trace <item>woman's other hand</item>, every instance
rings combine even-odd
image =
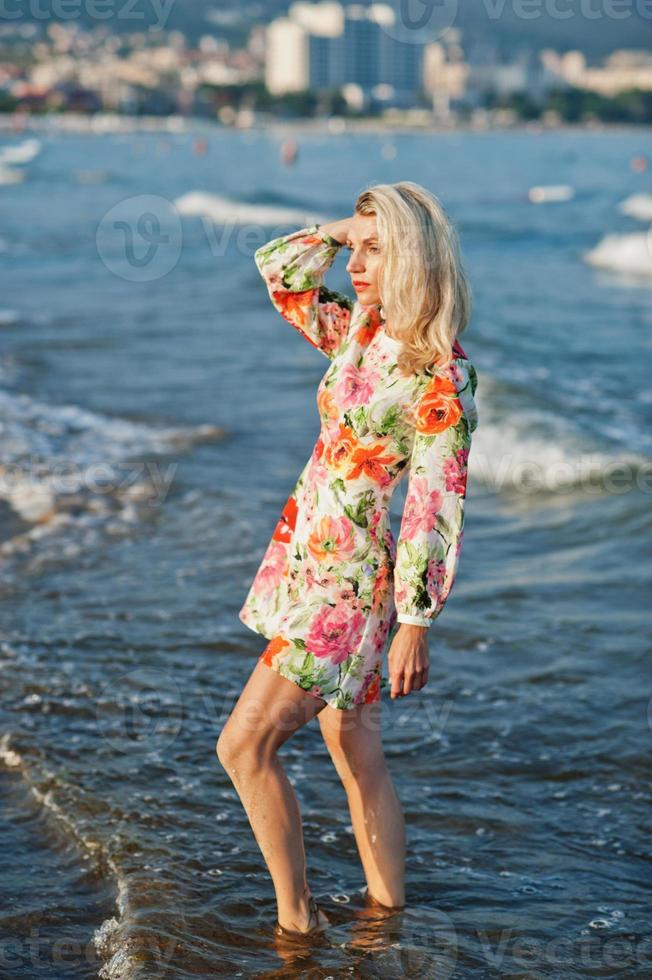
[[[392,699],[407,695],[424,687],[427,682],[429,672],[428,627],[403,623],[397,631],[388,654],[388,666],[391,685],[390,695]]]

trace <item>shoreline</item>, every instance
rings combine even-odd
[[[31,115],[23,113],[0,113],[0,133],[20,134],[26,132],[45,132],[49,131],[98,134],[140,132],[174,133],[232,131],[244,133],[259,132],[338,136],[351,134],[394,135],[417,134],[424,135],[485,134],[514,132],[535,135],[551,132],[586,133],[623,132],[648,134],[652,129],[652,124],[614,123],[591,122],[577,123],[528,121],[482,124],[461,122],[448,125],[431,122],[420,124],[403,120],[382,120],[371,118],[353,120],[342,117],[321,117],[317,119],[292,119],[247,117],[244,123],[236,121],[232,125],[199,116],[134,116],[117,113],[86,114],[66,112]]]

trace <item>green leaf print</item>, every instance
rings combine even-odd
[[[352,427],[359,437],[366,435],[369,431],[369,426],[366,407],[361,406],[352,414],[353,423]]]
[[[437,529],[444,540],[449,540],[452,536],[452,529],[450,523],[440,512],[437,516]]]
[[[282,282],[285,287],[297,292],[303,292],[315,288],[316,284],[316,280],[314,274],[308,270],[303,270],[297,264],[290,265],[283,271]]]
[[[358,526],[364,528],[368,528],[368,520],[367,513],[370,507],[374,508],[373,491],[367,491],[363,497],[358,501],[355,507],[348,505],[344,505],[344,510],[349,519]]]
[[[401,412],[398,405],[392,405],[387,410],[383,416],[376,430],[379,435],[387,435],[398,426],[401,418]]]
[[[340,672],[345,676],[358,680],[362,679],[364,671],[364,658],[360,655],[352,655],[343,665],[344,669]]]
[[[341,691],[338,697],[336,703],[337,708],[346,709],[352,707],[354,703],[353,696],[350,692],[342,693]]]
[[[417,567],[419,560],[419,549],[409,541],[405,541],[405,550],[408,556],[409,564],[413,567]]]
[[[319,298],[320,302],[333,302],[341,307],[352,311],[353,307],[353,302],[350,297],[330,289],[322,284],[319,291]]]

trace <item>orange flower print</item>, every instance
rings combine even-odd
[[[336,471],[343,471],[343,475],[347,475],[350,459],[357,446],[357,440],[355,434],[351,428],[340,422],[339,427],[339,431],[331,443],[328,445],[324,454],[324,460],[329,469]]]
[[[271,639],[258,659],[269,666],[273,666],[274,658],[286,647],[290,645],[288,641],[281,635],[277,635]]]
[[[386,565],[382,565],[377,574],[374,584],[373,590],[372,613],[376,613],[385,601],[387,597],[391,579],[389,567]]]
[[[380,314],[376,307],[365,308],[365,316],[361,325],[357,331],[355,341],[362,346],[367,346],[371,341],[380,327]]]
[[[458,422],[463,413],[456,386],[451,379],[446,377],[436,376],[429,385],[422,396],[417,413],[416,430],[427,435],[441,432]]]
[[[352,533],[352,523],[346,515],[337,518],[327,515],[322,517],[308,539],[308,549],[315,560],[321,562],[329,559],[331,564],[343,562],[349,558],[355,549],[355,543]]]
[[[286,543],[290,541],[296,526],[296,522],[298,511],[297,502],[292,494],[288,499],[284,507],[280,518],[272,535],[272,539]]]
[[[387,469],[396,461],[396,456],[386,452],[386,446],[382,444],[377,444],[368,448],[358,447],[351,455],[351,466],[347,474],[347,479],[356,479],[363,474],[381,488],[391,481],[391,475]]]
[[[317,405],[321,417],[325,422],[335,420],[339,418],[340,412],[338,407],[334,401],[333,392],[328,389],[320,389],[317,396]]]
[[[310,289],[302,292],[292,292],[283,290],[273,292],[272,295],[273,300],[282,316],[294,325],[300,328],[306,325],[306,315],[309,310],[313,308],[313,302],[317,289]]]
[[[376,675],[367,689],[364,698],[364,703],[374,703],[380,699],[380,679],[379,675]]]

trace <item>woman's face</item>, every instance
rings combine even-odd
[[[349,273],[359,301],[363,306],[381,305],[378,282],[382,259],[378,242],[376,220],[375,215],[363,215],[355,213],[350,223],[346,246],[350,253],[346,268]]]

